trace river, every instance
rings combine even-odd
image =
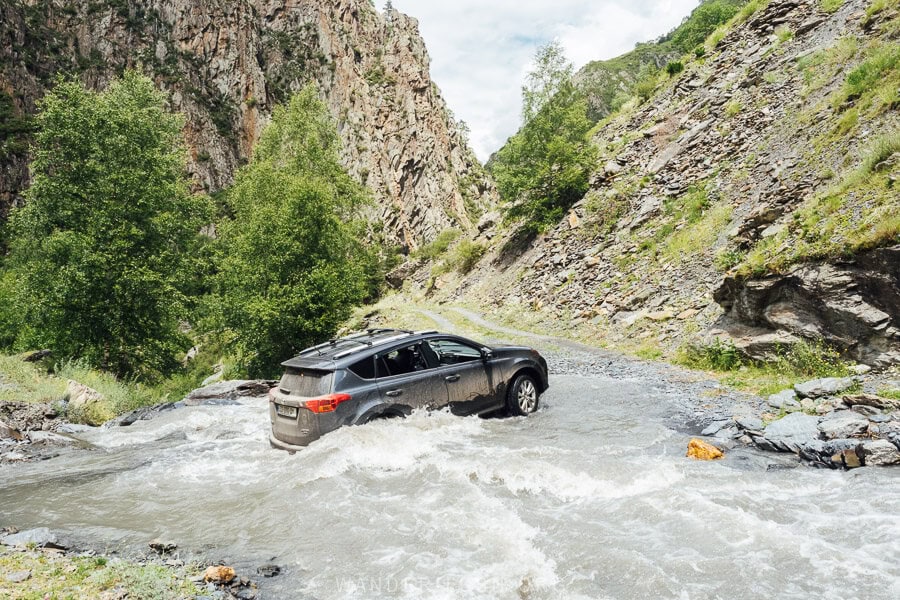
[[[80,434],[98,450],[0,469],[0,525],[46,526],[103,548],[134,552],[156,537],[177,543],[184,556],[226,561],[254,579],[256,566],[273,561],[282,567],[282,575],[260,581],[261,598],[333,599],[359,598],[450,599],[749,598],[892,599],[900,596],[900,470],[867,468],[848,472],[811,470],[778,456],[737,448],[717,462],[696,462],[684,456],[689,435],[672,425],[673,387],[632,369],[627,377],[605,373],[554,375],[540,411],[528,418],[502,419],[459,418],[441,411],[338,430],[292,456],[268,447],[265,399],[245,399],[234,404],[180,408],[130,426]]]

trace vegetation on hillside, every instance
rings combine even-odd
[[[536,54],[534,70],[528,75],[528,84],[523,89],[523,126],[494,157],[490,167],[505,205],[507,220],[523,220],[525,229],[536,232],[544,230],[560,220],[567,209],[583,197],[588,188],[588,177],[596,158],[596,150],[587,137],[592,125],[587,116],[587,104],[572,82],[572,64],[566,61],[559,43],[554,42],[543,47]]]
[[[734,17],[748,0],[707,0],[700,3],[682,23],[668,34],[652,42],[637,44],[634,50],[612,59],[591,62],[581,69],[576,77],[580,91],[586,96],[589,108],[588,116],[594,123],[618,109],[634,96],[647,98],[655,85],[655,78],[663,68],[678,62],[678,58],[684,55],[694,55],[700,58],[705,53],[704,42],[711,33]]]

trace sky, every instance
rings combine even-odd
[[[540,46],[555,39],[559,40],[576,69],[591,61],[612,58],[632,49],[636,43],[652,40],[676,27],[700,1],[696,0],[392,0],[396,9],[417,19],[431,59],[431,74],[456,117],[465,121],[471,130],[470,143],[479,158],[484,161],[518,130],[521,120],[521,87],[535,53]],[[383,8],[384,0],[376,0],[379,9]]]

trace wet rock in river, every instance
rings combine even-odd
[[[177,544],[169,541],[165,541],[157,538],[148,543],[149,547],[158,554],[163,555],[173,553],[177,548]]]
[[[271,388],[275,386],[278,382],[270,380],[234,380],[218,382],[193,391],[183,400],[184,404],[190,406],[212,403],[219,401],[234,401],[241,397],[254,397],[265,396]]]
[[[695,438],[690,440],[688,445],[687,456],[699,460],[712,460],[722,458],[724,455],[720,449],[713,445]]]
[[[819,433],[818,427],[819,418],[798,412],[789,414],[782,418],[769,424],[765,429],[762,438],[756,438],[765,440],[767,443],[756,442],[762,449],[772,449],[789,452],[798,452],[801,446],[812,440],[818,439]]]

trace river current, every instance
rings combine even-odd
[[[265,399],[246,399],[231,405],[184,407],[126,427],[96,430],[79,435],[98,449],[44,462],[0,469],[0,525],[45,526],[110,549],[135,552],[155,537],[177,543],[184,555],[227,561],[255,579],[255,566],[274,561],[283,574],[260,582],[261,598],[541,599],[668,598],[683,600],[715,598],[892,599],[900,597],[900,469],[866,468],[848,472],[814,470],[750,450],[733,450],[720,462],[696,462],[684,456],[689,436],[666,425],[667,399],[646,380],[562,375],[553,377],[540,412],[525,419],[460,418],[441,411],[338,430],[293,455],[269,448]]]

